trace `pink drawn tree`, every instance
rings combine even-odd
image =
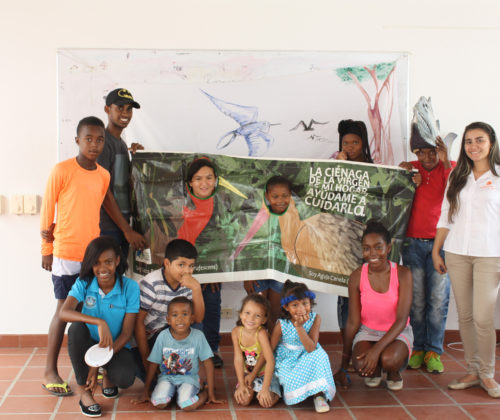
[[[354,83],[359,88],[367,103],[368,107],[368,116],[373,133],[373,136],[370,141],[370,149],[374,163],[378,163],[394,165],[394,158],[390,135],[390,125],[394,100],[393,96],[394,90],[394,71],[396,67],[396,62],[382,63],[374,65],[370,68],[369,66],[361,66],[340,68],[336,69],[337,76],[343,81],[349,83]],[[363,85],[363,81],[370,80],[374,83],[375,93],[373,99]],[[383,94],[387,100],[384,115],[381,114],[380,105]]]

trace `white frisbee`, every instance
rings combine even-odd
[[[85,355],[85,361],[89,367],[99,367],[104,365],[110,361],[113,356],[113,349],[108,347],[99,347],[99,344],[95,344],[94,346],[90,347],[87,351]]]

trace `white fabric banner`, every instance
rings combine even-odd
[[[141,105],[123,136],[129,142],[140,142],[147,150],[204,153],[282,158],[328,158],[338,150],[337,123],[343,119],[363,120],[368,128],[371,152],[375,162],[392,165],[406,159],[408,124],[408,56],[404,53],[292,52],[133,50],[107,50],[63,49],[58,51],[59,125],[59,160],[76,155],[74,139],[77,122],[82,118],[93,114],[107,122],[104,110],[104,96],[117,87],[127,88]]]

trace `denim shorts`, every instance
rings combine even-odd
[[[263,292],[264,291],[270,289],[274,291],[279,294],[280,294],[283,287],[283,283],[280,282],[275,280],[267,279],[269,280],[257,280],[258,286],[254,286],[255,293]]]
[[[55,298],[59,300],[64,300],[67,298],[68,294],[76,280],[79,276],[79,273],[71,275],[63,275],[59,276],[52,274],[52,279],[54,290]]]

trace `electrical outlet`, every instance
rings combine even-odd
[[[24,214],[29,214],[33,215],[37,214],[37,196],[35,195],[24,195],[23,199],[24,209]]]
[[[14,195],[10,197],[10,213],[12,214],[16,214],[18,215],[23,214],[23,196],[21,195]]]
[[[222,308],[221,311],[221,318],[224,319],[232,319],[233,317],[233,309],[231,308]]]

